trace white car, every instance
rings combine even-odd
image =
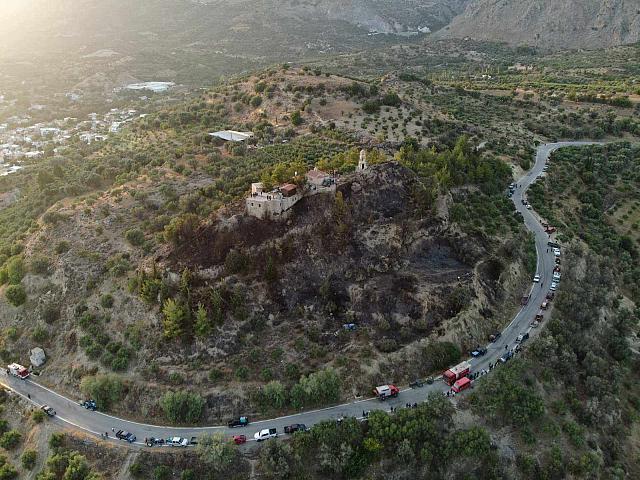
[[[561,253],[559,249],[554,249],[554,251],[553,252],[556,257],[560,257],[561,255]]]
[[[276,428],[271,428],[269,429],[264,429],[254,434],[254,439],[258,442],[272,438],[276,438],[278,436]]]
[[[533,279],[533,282],[536,283],[540,282],[541,278],[539,274],[536,274]]]
[[[561,278],[561,274],[557,272],[556,271],[553,275],[553,280],[557,282],[559,282]]]
[[[167,440],[167,444],[171,446],[185,447],[189,445],[189,440],[185,438],[179,437],[172,437]]]
[[[553,282],[550,287],[551,292],[552,291],[556,291],[558,286],[559,285],[555,282]]]

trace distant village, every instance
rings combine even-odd
[[[117,132],[129,122],[147,116],[134,109],[120,108],[112,108],[106,114],[90,113],[85,118],[67,117],[45,122],[34,122],[32,117],[47,110],[47,105],[33,104],[24,113],[4,119],[0,126],[0,176],[19,170],[21,161],[44,156],[45,151],[52,150],[55,154],[58,148],[67,144],[75,137],[88,144],[104,141],[112,134]],[[126,85],[122,87],[114,88],[114,94],[123,91],[146,91],[154,93],[162,93],[174,87],[174,82],[145,82]],[[4,108],[9,109],[15,106],[16,100],[7,98],[0,93],[0,112]],[[73,102],[79,101],[83,94],[76,92],[68,92],[63,95]],[[145,95],[137,98],[144,101],[149,98]]]
[[[5,175],[21,168],[18,164],[20,160],[37,158],[43,156],[46,150],[52,148],[55,153],[59,147],[66,145],[76,134],[80,140],[88,144],[104,141],[108,138],[109,134],[118,132],[126,123],[145,116],[132,109],[119,109],[115,108],[104,114],[91,113],[84,119],[69,117],[41,123],[31,123],[31,118],[27,115],[7,119],[7,123],[0,123],[0,175]],[[43,106],[31,106],[36,109]],[[8,161],[14,165],[7,165]]]

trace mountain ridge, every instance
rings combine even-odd
[[[464,12],[453,19],[451,23],[440,32],[439,36],[453,38],[468,37],[478,40],[502,41],[512,44],[528,45],[553,50],[585,48],[589,49],[610,47],[617,45],[634,43],[640,41],[640,1],[610,0],[473,0],[467,7]]]

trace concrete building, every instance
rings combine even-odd
[[[254,183],[252,186],[252,193],[246,200],[246,210],[249,215],[262,219],[271,219],[286,218],[290,212],[291,209],[303,196],[298,186],[294,184],[286,184],[269,192],[264,192],[264,188],[262,183]]]
[[[315,168],[305,174],[307,182],[306,186],[300,187],[292,183],[285,184],[277,188],[270,192],[265,192],[263,183],[252,183],[251,188],[251,194],[246,200],[246,211],[248,215],[263,219],[271,219],[286,218],[290,212],[291,208],[300,200],[305,197],[321,193],[335,193],[337,184],[336,178],[332,175]]]

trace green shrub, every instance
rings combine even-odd
[[[300,111],[296,111],[291,114],[291,122],[294,126],[298,126],[302,124],[303,123],[303,119]]]
[[[124,393],[124,386],[122,380],[118,377],[114,375],[97,375],[93,376],[86,376],[82,379],[80,387],[83,393],[89,397],[94,398],[100,410],[107,410],[113,404],[121,400]]]
[[[118,277],[122,276],[131,269],[131,265],[126,255],[118,254],[109,258],[106,263],[106,267],[112,276]]]
[[[252,107],[256,108],[260,106],[262,104],[263,100],[261,96],[259,95],[257,95],[252,98],[250,103]]]
[[[22,436],[17,430],[11,430],[4,433],[0,437],[0,447],[1,447],[7,450],[10,450],[14,448],[20,443]]]
[[[29,470],[33,469],[35,465],[37,457],[37,452],[34,450],[25,450],[21,456],[21,463],[23,468]]]
[[[46,275],[50,273],[51,266],[51,262],[47,257],[40,255],[36,255],[31,258],[29,265],[30,271],[35,274]]]
[[[301,408],[307,406],[332,403],[338,400],[340,396],[341,386],[341,381],[336,371],[331,368],[329,368],[301,377],[298,383],[290,391],[291,405],[295,408]]]
[[[47,329],[43,326],[42,325],[38,325],[32,330],[31,334],[31,338],[35,341],[39,343],[41,343],[45,341],[49,338],[49,333]]]
[[[172,218],[168,225],[165,226],[164,231],[164,236],[167,241],[177,245],[188,242],[192,240],[200,223],[199,217],[196,215],[191,213],[188,213]]]
[[[376,100],[368,100],[363,104],[362,108],[363,112],[367,114],[374,114],[380,111],[380,103]]]
[[[187,470],[182,471],[181,475],[180,480],[196,480],[196,475],[194,471],[190,469],[185,469]]]
[[[236,378],[240,380],[244,380],[248,379],[249,374],[249,370],[246,366],[242,365],[243,366],[239,366],[235,371],[235,374]]]
[[[45,418],[45,414],[42,410],[38,409],[37,409],[33,411],[31,416],[34,422],[38,424],[43,422]]]
[[[17,285],[9,285],[5,291],[5,296],[8,302],[12,305],[16,307],[23,305],[26,301],[27,297],[26,292],[23,286],[21,284]]]
[[[136,228],[134,229],[127,230],[125,234],[125,238],[131,245],[136,246],[140,246],[144,243],[145,239],[144,233],[139,229]]]
[[[170,421],[176,423],[195,423],[199,421],[202,416],[205,403],[204,399],[197,394],[184,391],[177,391],[175,392],[168,392],[160,399],[160,405],[164,412],[166,418]]]
[[[100,301],[101,306],[106,309],[108,308],[112,308],[114,304],[114,299],[112,295],[110,294],[106,294],[101,296]]]
[[[130,463],[129,470],[130,474],[135,478],[140,478],[142,477],[144,473],[144,469],[142,465],[139,463],[135,462],[131,464]]]
[[[69,242],[65,241],[61,241],[56,245],[55,249],[55,253],[60,254],[66,253],[70,249],[70,245]]]
[[[51,449],[55,449],[59,448],[63,445],[64,441],[64,433],[55,432],[50,435],[48,444]]]
[[[18,477],[18,473],[16,469],[10,464],[4,456],[0,456],[0,480],[10,480],[14,479]]]
[[[19,284],[23,278],[25,274],[25,267],[24,262],[21,256],[14,256],[7,261],[6,266],[8,277],[8,282],[13,285]]]
[[[397,93],[393,92],[389,92],[383,96],[382,101],[381,103],[386,106],[397,107],[401,105],[401,100]]]
[[[225,471],[230,467],[238,456],[238,452],[222,433],[218,432],[219,433],[201,435],[196,450],[199,459],[216,473]]]
[[[172,477],[171,476],[171,470],[168,466],[162,465],[156,467],[153,472],[153,476],[154,480],[167,480]]]

